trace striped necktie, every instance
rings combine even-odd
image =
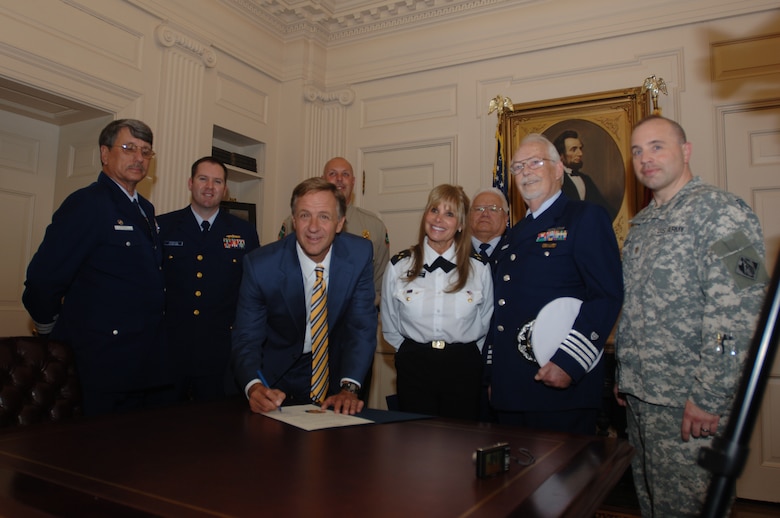
[[[327,299],[325,282],[323,277],[324,267],[319,263],[315,268],[316,276],[312,294],[310,319],[312,350],[312,364],[311,399],[316,402],[322,402],[327,394],[329,379],[328,340],[327,307]]]

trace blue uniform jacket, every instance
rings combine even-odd
[[[244,273],[240,290],[232,341],[232,365],[237,381],[242,388],[258,376],[256,372],[259,368],[271,386],[289,393],[308,393],[309,387],[290,387],[285,385],[284,375],[302,355],[307,323],[303,278],[296,248],[296,236],[292,235],[258,249],[244,257]],[[332,246],[327,296],[329,339],[330,394],[340,390],[340,379],[346,377],[362,383],[370,367],[377,343],[377,314],[374,302],[375,292],[373,280],[373,249],[369,240],[343,232],[336,236]]]
[[[623,289],[621,264],[616,239],[607,213],[603,208],[587,202],[573,201],[562,195],[534,221],[522,220],[509,231],[508,240],[500,249],[494,277],[495,308],[487,343],[492,345],[492,365],[488,366],[488,378],[492,387],[491,402],[495,409],[505,411],[541,411],[600,407],[603,387],[603,360],[590,373],[561,348],[550,359],[571,376],[574,382],[566,389],[550,388],[533,379],[539,367],[525,359],[518,350],[518,333],[523,325],[534,318],[547,303],[558,297],[574,297],[584,301],[572,329],[602,351],[617,318],[622,302]]]
[[[220,210],[208,232],[203,232],[189,206],[157,217],[164,254],[163,268],[166,284],[166,324],[171,353],[177,371],[193,376],[222,376],[229,363],[231,331],[242,273],[243,256],[259,246],[257,231],[250,223],[230,214],[224,210]]]
[[[100,391],[125,391],[159,386],[169,381],[168,360],[163,331],[164,301],[164,280],[161,268],[162,254],[155,222],[153,205],[139,195],[139,202],[149,222],[114,181],[101,172],[96,182],[71,194],[54,214],[41,245],[28,266],[23,302],[35,322],[47,323],[59,316],[51,337],[69,343],[73,347],[81,381],[86,389]]]
[[[507,242],[508,236],[508,229],[502,235],[489,257],[484,257],[478,249],[472,246],[472,253],[482,256],[486,263],[490,265],[492,273],[495,273],[495,269],[497,264],[498,258],[500,257],[502,248],[504,248]]]

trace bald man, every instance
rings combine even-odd
[[[389,241],[386,228],[383,222],[373,213],[354,205],[353,191],[355,184],[355,177],[352,165],[343,157],[334,157],[325,164],[322,177],[337,187],[344,195],[347,202],[346,223],[343,230],[349,233],[368,239],[372,242],[374,255],[373,263],[374,273],[374,282],[376,293],[376,305],[379,305],[382,282],[385,268],[389,261]],[[294,232],[291,216],[282,223],[278,238],[281,239]]]

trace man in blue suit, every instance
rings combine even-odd
[[[529,208],[526,216],[509,231],[507,243],[502,246],[494,277],[495,309],[486,345],[492,345],[492,364],[488,366],[492,406],[500,423],[595,435],[597,418],[602,400],[604,369],[601,353],[618,315],[622,302],[623,285],[618,247],[608,214],[603,208],[589,202],[570,200],[561,192],[563,165],[555,146],[542,135],[532,134],[524,139],[515,153],[510,168],[515,186]],[[582,304],[572,326],[547,363],[542,366],[525,358],[518,346],[518,334],[549,302],[562,297],[578,298]],[[532,343],[539,329],[533,328]]]
[[[124,119],[111,122],[101,132],[99,141],[102,170],[96,182],[71,194],[54,214],[40,247],[28,267],[23,302],[34,322],[38,333],[69,343],[74,351],[82,388],[85,414],[98,414],[158,405],[167,402],[171,396],[168,357],[163,328],[165,286],[161,268],[162,256],[153,205],[137,193],[136,187],[146,176],[149,164],[154,155],[152,130],[140,120]]]
[[[226,192],[228,171],[224,164],[216,158],[206,156],[192,164],[188,187],[191,193],[191,203],[188,207],[157,217],[164,253],[163,269],[166,281],[166,322],[176,385],[177,399],[199,401],[218,399],[236,391],[230,385],[226,385],[231,347],[231,331],[242,273],[242,262],[244,255],[258,247],[259,243],[256,227],[220,208],[220,204]]]
[[[358,399],[357,393],[368,371],[376,347],[377,315],[374,303],[373,250],[370,241],[341,231],[345,223],[346,201],[335,185],[319,177],[305,180],[294,189],[291,200],[294,234],[256,250],[245,257],[243,278],[241,284],[232,341],[232,365],[238,384],[245,389],[252,412],[272,411],[283,404],[304,404],[312,402],[312,334],[309,320],[316,268],[323,267],[327,294],[327,308],[329,373],[327,397],[320,402],[323,408],[332,407],[335,412],[353,414],[363,409],[364,402]]]

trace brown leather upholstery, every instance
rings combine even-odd
[[[23,336],[0,338],[0,426],[25,425],[43,422],[54,422],[82,414],[81,393],[72,350],[65,344],[40,337]]]

